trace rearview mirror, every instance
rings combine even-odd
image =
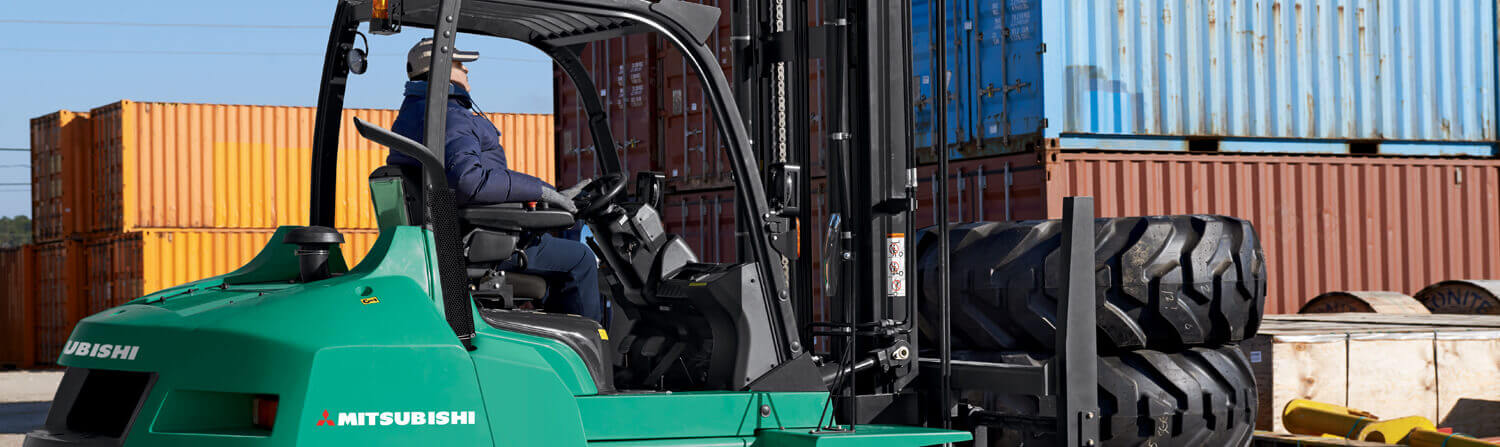
[[[643,204],[648,205],[660,212],[664,195],[664,181],[665,177],[663,173],[651,171],[637,172],[635,194],[637,201]]]
[[[777,163],[769,166],[767,177],[767,193],[769,204],[773,212],[782,217],[794,218],[800,216],[801,178],[801,165],[782,163]]]

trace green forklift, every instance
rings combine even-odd
[[[314,131],[310,226],[280,228],[255,258],[231,273],[157,291],[79,322],[58,363],[67,368],[44,426],[27,435],[24,446],[476,446],[480,445],[719,446],[920,446],[967,441],[971,433],[923,426],[920,416],[901,424],[865,424],[871,417],[846,417],[834,408],[866,405],[831,394],[848,377],[886,370],[888,395],[915,396],[909,384],[918,370],[909,314],[901,322],[879,325],[892,343],[855,350],[851,336],[847,359],[815,358],[793,304],[808,299],[792,289],[782,259],[797,257],[795,221],[806,193],[806,176],[795,163],[759,163],[742,110],[705,39],[718,22],[718,8],[673,0],[339,0],[327,45]],[[614,151],[599,150],[602,174],[577,197],[577,213],[521,203],[458,208],[442,169],[448,81],[430,83],[425,146],[355,118],[359,135],[421,161],[421,167],[385,166],[372,173],[369,181],[381,237],[359,265],[349,266],[340,255],[341,234],[332,227],[343,96],[351,74],[363,73],[366,55],[354,45],[362,25],[376,35],[418,30],[436,40],[430,79],[448,80],[455,39],[459,34],[519,40],[550,54],[582,94],[596,145],[614,147],[602,102],[577,53],[589,42],[635,33],[654,33],[681,51],[698,76],[732,162],[747,253],[741,263],[702,263],[681,238],[665,230],[660,216],[663,182],[660,173],[624,173]],[[585,221],[609,286],[609,298],[624,316],[610,331],[583,317],[526,310],[526,303],[546,297],[546,284],[538,277],[499,269],[537,235],[570,227]],[[849,324],[819,330],[856,334],[877,326]],[[885,247],[871,243],[838,248],[852,253]],[[911,191],[902,174],[892,191]],[[906,107],[898,97],[888,110]]]

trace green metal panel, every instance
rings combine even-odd
[[[491,439],[486,411],[472,359],[457,342],[427,291],[429,233],[415,227],[398,227],[384,233],[365,262],[348,274],[310,284],[225,284],[224,277],[196,282],[86,318],[77,327],[70,341],[140,347],[133,359],[64,355],[59,362],[69,367],[157,372],[156,381],[129,436],[130,445],[411,445],[420,441],[440,445],[488,445]],[[271,437],[153,432],[152,421],[163,408],[164,397],[174,391],[278,395],[280,406]],[[333,422],[341,422],[339,413],[422,413],[442,411],[473,411],[473,424],[425,424],[387,425],[317,425],[326,409]],[[276,279],[280,265],[297,265],[289,246],[279,243],[279,231],[255,261],[227,277],[242,275]],[[162,431],[183,431],[168,425]]]
[[[403,180],[397,178],[382,178],[370,180],[371,197],[378,227],[383,230],[397,226],[410,225],[410,220],[407,214],[407,205],[405,200]]]
[[[584,426],[590,440],[643,439],[665,437],[662,428],[671,426],[672,437],[724,437],[753,436],[758,429],[767,428],[798,427],[812,428],[817,426],[827,400],[828,393],[688,392],[626,394],[582,397],[577,400],[584,418]],[[762,417],[759,411],[762,405],[770,407],[770,415]]]
[[[704,438],[682,439],[664,439],[590,442],[587,446],[594,447],[745,447],[754,442],[754,438],[737,437],[733,438]]]

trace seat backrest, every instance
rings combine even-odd
[[[369,177],[373,205],[376,212],[378,225],[383,230],[391,226],[406,225],[421,225],[425,223],[424,202],[421,185],[421,173],[419,168],[413,166],[397,165],[387,165],[376,169]]]

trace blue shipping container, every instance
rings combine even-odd
[[[1209,139],[1219,150],[1261,152],[1365,152],[1492,155],[1496,136],[1496,7],[1488,0],[949,0],[947,91],[949,102],[949,137],[955,157],[971,157],[1026,150],[1046,139],[1060,139],[1063,147],[1186,150],[1190,141]],[[913,0],[917,146],[931,147],[932,99],[930,7],[927,0]]]

